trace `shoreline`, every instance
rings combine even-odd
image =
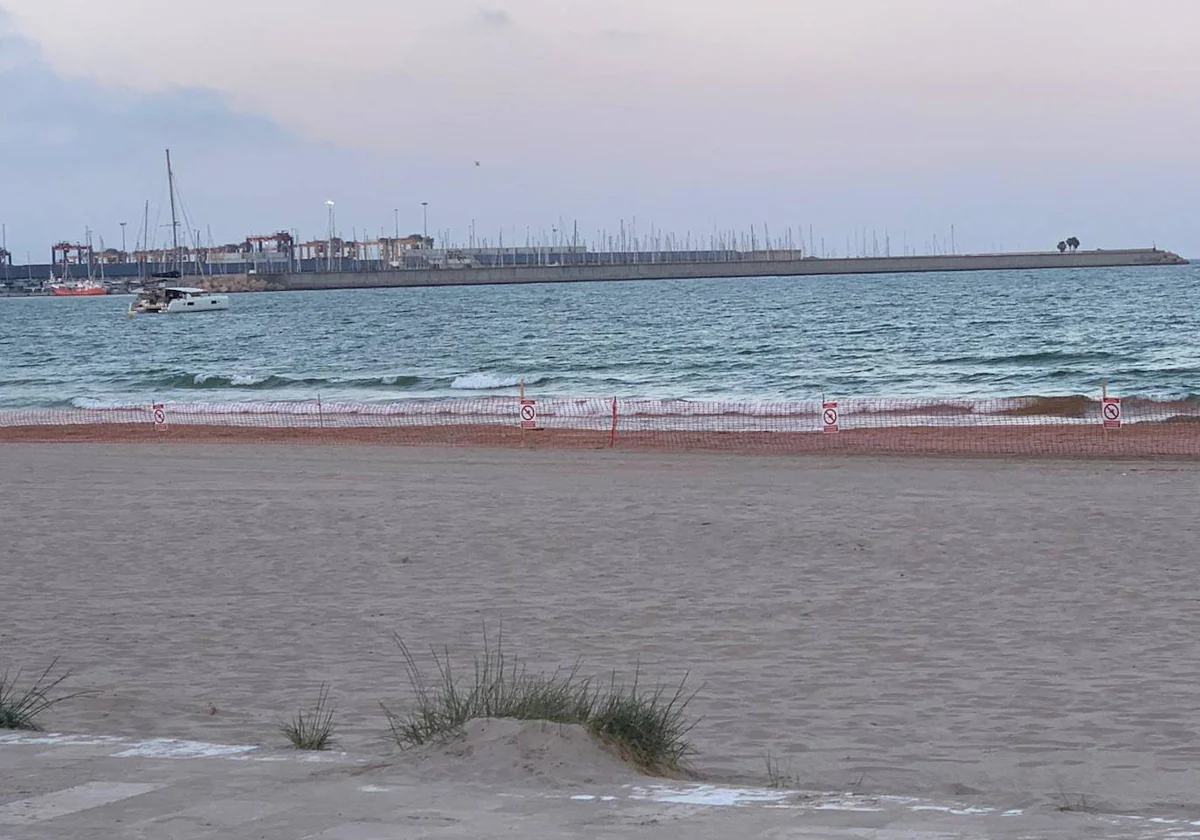
[[[791,456],[906,456],[1117,460],[1124,459],[1200,459],[1200,424],[1185,422],[1142,422],[1110,430],[1095,425],[949,426],[898,426],[843,430],[835,435],[814,431],[729,431],[674,429],[652,430],[624,430],[569,428],[524,429],[512,424],[453,423],[336,427],[281,427],[223,424],[172,424],[162,428],[146,423],[92,423],[0,426],[0,443],[148,444],[169,445],[198,444],[291,444],[303,446],[358,445],[386,447],[512,449],[563,451],[574,450],[611,450],[616,452],[757,454]]]

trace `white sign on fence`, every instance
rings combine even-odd
[[[822,407],[823,432],[827,434],[836,434],[840,432],[840,423],[839,404],[835,401],[824,401]]]
[[[538,429],[536,400],[526,399],[520,400],[520,414],[521,428],[527,430],[534,430]]]
[[[1102,419],[1104,428],[1120,429],[1122,425],[1123,415],[1121,398],[1104,396],[1103,400],[1102,409]]]

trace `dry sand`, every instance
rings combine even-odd
[[[731,456],[330,447],[0,445],[0,666],[41,666],[56,656],[75,672],[70,685],[99,691],[56,708],[47,722],[59,730],[279,744],[274,724],[328,681],[341,710],[343,747],[390,758],[378,701],[403,702],[407,689],[391,632],[400,631],[415,649],[444,644],[474,650],[483,626],[503,627],[506,646],[542,668],[569,664],[582,655],[588,670],[627,669],[640,660],[643,675],[672,682],[687,673],[697,689],[696,769],[715,779],[762,780],[764,753],[773,752],[805,788],[964,798],[1050,808],[1076,792],[1100,809],[1200,813],[1200,603],[1195,582],[1199,469],[1196,465],[806,458],[775,460]]]

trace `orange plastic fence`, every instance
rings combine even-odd
[[[492,398],[461,400],[414,400],[385,404],[321,402],[138,405],[116,408],[0,410],[0,441],[63,442],[322,443],[724,451],[746,453],[823,453],[1200,458],[1200,403],[1139,398],[1103,401],[1079,396],[972,400],[854,399],[819,401],[745,402],[598,398]]]

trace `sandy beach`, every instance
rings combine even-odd
[[[699,452],[750,455],[925,456],[948,457],[1098,459],[1200,459],[1200,441],[1195,420],[1136,423],[1111,432],[1097,425],[1033,424],[962,426],[923,426],[887,425],[849,430],[836,434],[806,431],[723,430],[708,417],[688,428],[667,426],[613,431],[606,425],[590,428],[548,424],[527,432],[514,423],[471,423],[452,418],[439,423],[423,418],[401,418],[393,426],[385,416],[380,425],[358,425],[362,418],[349,418],[350,425],[319,427],[308,420],[278,415],[268,420],[253,414],[243,417],[216,414],[196,422],[172,423],[158,429],[150,422],[59,422],[52,413],[16,422],[0,416],[0,443],[175,444],[279,444],[501,448],[529,450],[613,450],[665,453]]]
[[[0,668],[40,668],[56,657],[73,672],[69,686],[96,692],[53,709],[46,723],[61,731],[280,746],[276,723],[328,682],[339,708],[343,749],[400,764],[409,759],[388,746],[379,703],[402,704],[408,694],[393,632],[419,650],[447,644],[461,658],[478,648],[483,626],[503,631],[505,646],[540,669],[571,665],[581,656],[588,672],[641,669],[644,677],[694,686],[696,770],[707,779],[761,784],[769,751],[808,789],[961,798],[991,805],[1053,809],[1068,794],[1104,811],[1200,814],[1200,665],[1194,646],[1200,623],[1195,583],[1199,465],[1161,462],[1073,462],[820,457],[775,459],[728,455],[336,446],[1,445]]]

